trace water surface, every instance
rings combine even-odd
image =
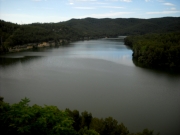
[[[122,40],[112,39],[102,39],[100,40],[81,41],[72,43],[66,47],[52,48],[43,48],[38,50],[15,53],[11,53],[6,55],[0,56],[0,96],[4,97],[6,102],[12,103],[19,102],[22,98],[27,97],[31,99],[31,104],[48,105],[55,105],[64,110],[65,108],[76,109],[80,111],[86,110],[92,113],[94,117],[104,118],[110,116],[125,124],[131,132],[136,132],[141,131],[145,128],[153,129],[156,132],[160,131],[162,135],[167,135],[171,134],[176,135],[180,134],[179,126],[180,124],[180,104],[179,100],[180,96],[180,76],[162,72],[140,68],[135,66],[132,61],[132,52],[129,48],[125,46]]]

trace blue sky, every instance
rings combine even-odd
[[[88,17],[99,18],[153,18],[171,16],[176,17],[180,17],[180,0],[0,0],[0,19],[11,22],[21,24],[27,24],[35,22],[42,22],[40,23],[49,22],[57,22],[66,21],[72,18],[84,18]]]

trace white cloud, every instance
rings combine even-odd
[[[119,1],[117,0],[105,0],[108,1]]]
[[[136,9],[131,9],[137,11],[143,10],[139,8],[134,8]]]
[[[40,8],[47,10],[51,10],[55,8],[47,7],[42,7]]]
[[[179,13],[180,11],[162,11],[158,12],[146,12],[146,14],[170,14]]]
[[[76,0],[74,1],[85,2],[94,2],[98,0]]]
[[[94,7],[75,7],[74,8],[78,9],[91,10],[96,8]]]
[[[119,1],[126,2],[132,2],[132,0],[105,0],[108,1],[115,2]]]
[[[68,4],[72,5],[78,3],[84,3],[82,2],[86,3],[84,2],[93,3],[97,4],[95,3],[100,4],[104,4],[102,3],[101,3],[96,0],[67,0],[69,1]]]
[[[114,6],[101,6],[102,8],[106,8],[119,9],[124,9],[124,7]]]
[[[176,8],[174,7],[172,7],[171,10],[176,10]]]
[[[92,4],[104,5],[108,4],[109,3],[99,2],[95,2]]]
[[[126,2],[132,2],[132,0],[105,0],[108,1],[115,2],[119,1]]]
[[[170,3],[163,3],[163,5],[170,6],[176,6],[174,4]]]
[[[37,2],[41,1],[43,0],[31,0]]]
[[[159,2],[164,2],[164,0],[156,0]]]
[[[132,0],[121,0],[119,1],[126,2],[132,2]]]

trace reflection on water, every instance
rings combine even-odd
[[[58,48],[40,48],[30,51],[29,51],[14,53],[9,54],[0,56],[0,66],[5,66],[17,63],[18,62],[23,62],[32,60],[36,58],[48,56],[58,56],[76,58],[80,58],[99,59],[106,60],[114,62],[131,66],[135,66],[132,62],[132,50],[123,44],[123,39],[115,38],[112,38],[108,39],[97,40],[85,41],[81,41],[73,43],[70,44],[66,46],[62,46]]]
[[[14,57],[10,56],[3,56],[5,57],[0,57],[0,67],[3,66],[1,67],[11,66],[18,63],[24,63],[30,61],[34,59],[41,58],[38,56],[12,56]]]
[[[129,65],[130,66],[134,66],[134,64],[132,62],[132,50],[131,50],[126,46],[124,46],[123,41],[122,39],[117,39],[113,38],[115,39],[110,39],[94,40],[89,41],[77,42],[73,43],[73,47],[71,51],[71,49],[69,49],[69,54],[68,54],[70,57],[83,58],[99,59],[106,60],[114,62],[121,64]]]
[[[133,58],[132,60],[134,65],[141,68],[143,70],[149,71],[150,72],[154,72],[158,74],[165,74],[169,76],[170,77],[179,77],[180,76],[180,72],[179,69],[177,70],[178,69],[174,70],[176,69],[171,69],[159,68],[147,67],[147,65],[143,65],[143,63],[140,63],[136,60],[138,59]]]
[[[31,104],[36,103],[40,105],[55,105],[62,109],[68,108],[82,111],[86,110],[92,113],[94,117],[105,117],[112,116],[120,122],[123,122],[131,132],[138,132],[145,128],[153,129],[156,132],[160,131],[162,135],[167,135],[171,134],[175,135],[180,134],[179,128],[180,122],[180,104],[179,100],[180,94],[180,76],[170,75],[168,73],[145,69],[134,66],[132,59],[132,51],[123,44],[122,40],[116,40],[102,39],[100,40],[80,41],[69,44],[67,47],[51,48],[43,48],[36,50],[15,53],[11,53],[6,55],[0,56],[1,61],[0,68],[0,96],[3,96],[7,102],[12,103],[18,102],[22,98],[27,97],[31,99]]]

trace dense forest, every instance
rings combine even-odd
[[[39,43],[51,41],[55,42],[59,42],[61,40],[71,41],[72,40],[79,40],[79,34],[68,27],[63,25],[58,25],[53,26],[53,24],[38,24],[23,25],[19,25],[7,22],[1,20],[0,23],[0,27],[1,45],[0,43],[1,48],[1,52],[4,51],[8,51],[8,48],[16,46],[20,46],[31,43]]]
[[[125,19],[127,18],[108,19],[110,18],[98,19],[93,18],[77,19],[72,19],[66,22],[63,22],[63,24],[72,28],[76,30],[77,31],[81,32],[82,35],[85,35],[91,37],[115,37],[121,35],[127,36],[132,35],[140,35],[148,33],[158,33],[175,31],[180,30],[180,17],[166,17],[164,18],[144,19],[131,18]]]
[[[85,111],[81,113],[77,110],[72,111],[69,109],[64,110],[60,110],[55,106],[49,106],[45,105],[45,106],[34,105],[30,106],[29,104],[30,100],[27,98],[22,99],[19,103],[11,104],[4,102],[2,97],[0,97],[0,126],[1,132],[0,130],[1,135],[19,134],[20,135],[30,135],[34,134],[43,135],[154,135],[154,132],[151,130],[145,129],[141,132],[135,133],[130,133],[128,129],[124,125],[123,123],[119,124],[116,120],[111,117],[105,118],[101,118],[101,119],[93,117],[92,114]]]
[[[149,34],[137,36],[130,36],[125,38],[125,44],[130,46],[133,50],[133,57],[136,64],[140,66],[147,67],[166,69],[170,69],[174,70],[179,71],[180,67],[180,32],[170,32],[172,33],[158,34]]]
[[[140,35],[150,33],[162,33],[167,32],[180,31],[180,17],[164,17],[166,18],[143,19],[137,19],[133,18],[125,19],[121,18],[113,19],[107,19],[109,18],[101,19],[90,18],[80,19],[72,19],[68,21],[64,22],[54,23],[37,23],[21,25],[3,21],[4,20],[0,20],[0,39],[1,37],[0,48],[1,52],[6,50],[7,51],[9,47],[31,43],[39,43],[47,41],[54,41],[59,42],[60,40],[75,41],[75,40],[90,39],[106,37],[116,37],[120,35]]]

